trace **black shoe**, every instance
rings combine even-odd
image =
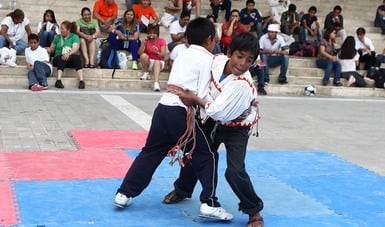
[[[165,204],[174,204],[179,202],[185,199],[186,197],[183,196],[179,194],[174,190],[172,191],[165,196],[163,201],[161,201]]]
[[[329,84],[329,81],[322,81],[322,83],[325,87],[326,86]]]
[[[79,87],[77,88],[81,89],[84,89],[85,88],[85,84],[83,80],[82,80],[80,81],[79,82]]]
[[[278,80],[279,84],[288,84],[287,80],[279,80],[279,82]]]
[[[382,29],[382,35],[385,35],[385,29]]]
[[[338,81],[332,84],[335,86],[342,86],[342,82]]]
[[[55,87],[58,88],[59,88],[63,89],[64,87],[64,86],[61,81],[62,80],[57,80],[55,83]]]
[[[262,89],[258,89],[257,94],[263,96],[267,95],[266,90],[265,92],[264,88],[260,88]]]

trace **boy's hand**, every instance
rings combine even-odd
[[[187,106],[197,105],[196,98],[197,96],[191,91],[186,90],[182,92],[180,92],[177,94],[183,103],[184,104]]]

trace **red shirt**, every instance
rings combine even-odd
[[[233,31],[231,37],[232,37],[238,33],[243,32],[247,32],[249,31],[247,27],[239,22],[238,23],[238,24],[236,28],[234,26]],[[222,26],[223,36],[225,36],[224,33],[225,30],[229,30],[227,29],[230,27],[231,21],[229,21],[225,22]]]

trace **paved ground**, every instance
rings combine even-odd
[[[0,89],[0,226],[215,226],[244,226],[248,218],[237,210],[237,200],[224,180],[225,154],[222,147],[220,165],[218,195],[223,206],[235,215],[231,223],[218,223],[199,218],[199,188],[191,199],[174,206],[161,205],[162,198],[171,188],[179,167],[169,167],[167,158],[157,171],[148,189],[134,201],[132,206],[123,211],[114,209],[112,202],[114,194],[132,160],[136,156],[144,142],[154,108],[161,94],[142,91],[61,90],[52,90],[36,93],[25,90]],[[256,190],[266,204],[262,213],[266,221],[266,226],[383,226],[385,219],[385,192],[385,173],[384,134],[385,117],[384,99],[361,99],[318,97],[287,97],[268,96],[260,98],[262,118],[259,125],[259,137],[250,138],[247,167]]]

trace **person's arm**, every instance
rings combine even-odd
[[[323,45],[321,44],[319,48],[321,56],[328,60],[332,61],[336,61],[337,59],[337,57],[330,54],[326,52],[326,50],[325,45]]]
[[[226,30],[223,31],[223,34],[226,36],[232,36],[234,25],[236,21],[235,19],[232,19],[229,26]]]
[[[29,24],[28,24],[26,25],[25,26],[25,30],[28,36],[29,35],[32,33],[31,28]]]
[[[324,29],[327,29],[333,26],[332,23],[332,18],[333,20],[331,13],[330,13],[326,16],[324,24]]]
[[[10,38],[7,33],[8,29],[8,26],[4,24],[0,26],[2,27],[1,28],[0,33],[5,39],[9,44],[9,48],[11,48],[15,45],[13,45],[13,41]]]

